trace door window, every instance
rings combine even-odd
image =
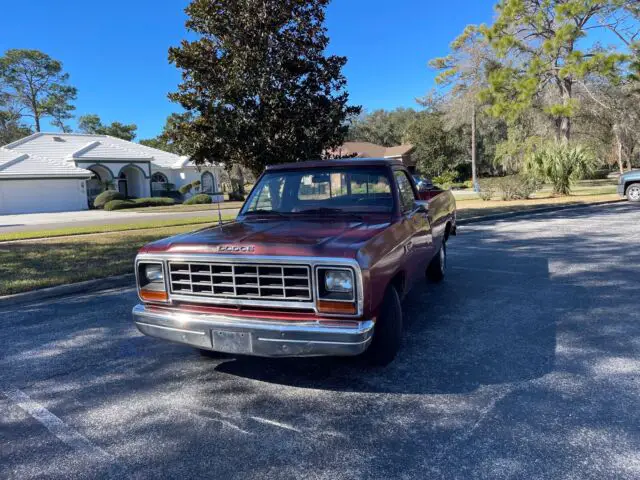
[[[399,193],[402,213],[405,213],[413,209],[415,202],[415,195],[409,179],[404,171],[399,170],[394,173]]]

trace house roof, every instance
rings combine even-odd
[[[16,152],[50,159],[55,161],[67,163],[73,166],[74,161],[90,160],[95,161],[102,159],[129,161],[147,161],[159,168],[173,168],[177,169],[185,167],[191,162],[188,158],[107,135],[101,135],[70,133],[36,133],[7,145],[3,148]]]
[[[357,158],[353,158],[325,160],[315,160],[293,163],[279,164],[267,166],[267,171],[293,170],[316,168],[345,167],[354,166],[355,163],[359,166],[374,167],[384,167],[398,165],[404,165],[400,160],[392,158],[367,158],[359,157]]]
[[[357,154],[358,157],[378,157],[385,158],[400,157],[410,153],[416,148],[412,145],[408,144],[390,147],[383,146],[368,142],[346,142],[341,146],[332,152],[344,155]]]
[[[36,155],[17,152],[0,147],[0,178],[42,177],[49,178],[53,177],[88,178],[93,174],[90,171],[77,167],[72,163],[52,159]]]

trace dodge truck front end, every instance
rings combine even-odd
[[[321,259],[310,257],[245,256],[241,247],[236,254],[139,254],[136,260],[136,272],[139,296],[142,302],[132,310],[136,326],[144,334],[193,346],[200,349],[231,353],[264,356],[311,356],[326,355],[349,356],[364,353],[372,339],[374,320],[363,318],[363,279],[359,263],[349,259]],[[221,252],[234,251],[232,246],[223,246]]]

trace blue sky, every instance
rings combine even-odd
[[[64,2],[33,0],[27,2],[11,2],[3,6],[3,26],[0,32],[0,53],[10,48],[38,49],[63,62],[72,84],[78,88],[77,115],[96,112],[107,123],[115,120],[138,125],[138,139],[158,135],[168,114],[180,109],[166,98],[167,93],[174,90],[180,79],[179,73],[167,60],[167,49],[185,37],[184,14],[185,0],[113,0],[102,2],[69,0]],[[451,0],[447,2],[431,0],[334,0],[327,10],[327,26],[331,39],[330,52],[347,56],[349,60],[345,70],[352,103],[363,105],[367,110],[416,106],[414,98],[422,96],[433,87],[433,73],[427,67],[427,60],[447,53],[449,43],[469,23],[489,22],[493,14],[493,0]]]

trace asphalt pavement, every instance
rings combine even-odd
[[[387,368],[371,369],[355,359],[318,359],[202,358],[190,348],[144,337],[131,325],[130,310],[137,300],[133,289],[123,289],[0,310],[0,479],[65,478],[135,478],[420,479],[457,478],[640,479],[640,208],[627,203],[571,210],[461,227],[449,245],[448,278],[440,285],[419,284],[404,302],[406,342],[397,360]]]

